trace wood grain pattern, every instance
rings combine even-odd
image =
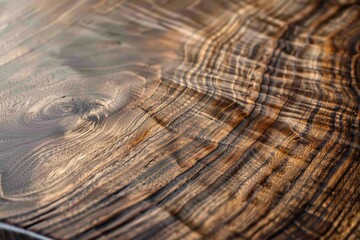
[[[0,221],[55,239],[360,239],[360,233],[360,110],[360,6],[357,0],[322,1],[318,0],[119,0],[6,0],[0,3]]]

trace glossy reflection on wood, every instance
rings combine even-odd
[[[227,0],[4,0],[0,5],[0,221],[56,239],[359,239],[360,203],[360,161],[360,6],[357,1],[281,0],[232,1]]]

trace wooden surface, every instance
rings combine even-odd
[[[360,239],[360,125],[360,6],[357,1],[279,0],[59,0],[1,0],[0,5],[0,221],[54,239],[347,239]]]

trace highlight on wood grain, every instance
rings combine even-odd
[[[355,0],[134,0],[5,0],[0,2],[0,227],[0,238],[103,239],[360,239],[360,106],[360,3]]]

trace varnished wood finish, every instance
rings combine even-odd
[[[3,223],[0,223],[0,239],[5,240],[51,240],[51,239],[41,235],[22,228]]]
[[[0,4],[0,221],[56,239],[348,239],[359,239],[360,204],[359,200],[360,116],[360,4],[356,1],[280,0],[55,0],[4,0]]]

